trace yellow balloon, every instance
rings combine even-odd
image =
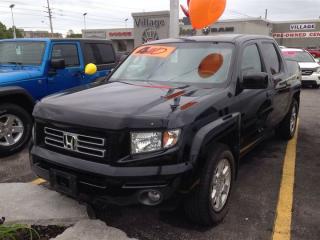
[[[95,64],[91,63],[90,63],[86,65],[85,68],[85,74],[90,75],[94,75],[97,71],[97,66]]]

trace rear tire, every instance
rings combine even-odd
[[[285,140],[289,140],[293,138],[295,134],[297,126],[298,115],[299,111],[299,106],[297,100],[294,99],[291,105],[290,110],[287,114],[283,121],[282,121],[276,129],[276,135],[281,138]]]
[[[212,226],[222,221],[226,215],[229,209],[230,199],[232,193],[235,177],[235,161],[232,153],[228,147],[218,143],[215,148],[208,155],[206,162],[201,171],[200,182],[190,195],[187,198],[184,203],[185,212],[190,221],[203,226]],[[230,186],[226,186],[228,182]]]
[[[0,157],[11,155],[22,150],[30,138],[32,130],[33,122],[32,118],[28,112],[19,106],[14,104],[6,103],[8,104],[1,104],[0,107]]]

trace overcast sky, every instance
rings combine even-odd
[[[126,27],[125,19],[128,18],[127,26],[130,27],[134,25],[131,16],[132,12],[163,10],[169,10],[170,0],[86,0],[49,0],[53,11],[53,26],[55,32],[60,32],[64,34],[71,28],[76,32],[80,32],[84,25],[83,17],[82,13],[87,12],[87,28],[107,28]],[[264,16],[265,9],[269,8],[269,20],[315,19],[320,17],[320,0],[227,0],[227,8],[222,18],[223,19]],[[14,14],[15,24],[18,28],[22,28],[32,30],[49,30],[49,23],[45,7],[47,0],[0,0],[0,21],[8,26],[12,26],[11,15],[9,5],[15,3]],[[180,0],[181,3],[186,4],[186,0]]]

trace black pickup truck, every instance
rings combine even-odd
[[[183,202],[188,217],[197,224],[212,225],[222,220],[227,213],[241,157],[267,137],[274,129],[277,135],[287,140],[294,136],[298,116],[301,84],[299,70],[294,74],[289,73],[286,63],[275,41],[271,38],[263,36],[241,35],[223,35],[219,36],[182,38],[156,41],[137,48],[130,55],[101,85],[89,88],[83,87],[49,97],[37,104],[34,111],[35,123],[33,137],[33,143],[30,147],[30,158],[33,171],[39,176],[49,181],[53,188],[72,197],[84,200],[90,203],[103,203],[123,205],[139,204],[154,206],[176,201]]]

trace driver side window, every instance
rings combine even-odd
[[[66,67],[71,67],[80,66],[80,64],[77,47],[75,44],[55,44],[52,49],[52,55],[51,59],[64,59]]]
[[[249,72],[262,72],[262,65],[260,55],[256,44],[253,44],[246,47],[245,48],[243,52],[241,68],[241,72],[244,73],[251,71]]]

